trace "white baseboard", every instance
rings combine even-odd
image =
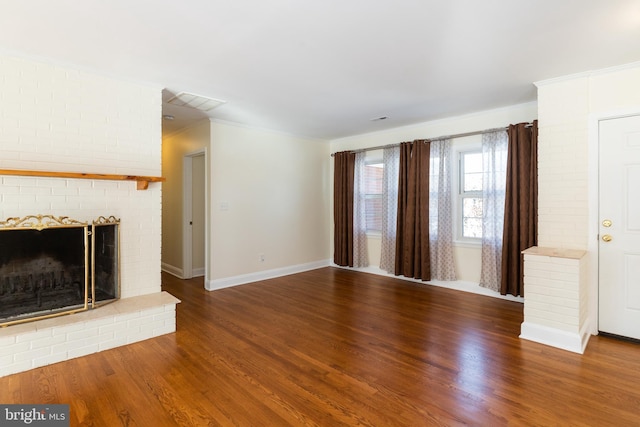
[[[171,265],[164,262],[162,262],[161,265],[161,270],[179,278],[182,279],[184,278],[182,269]]]
[[[210,280],[205,283],[205,289],[212,291],[225,288],[249,283],[297,273],[330,266],[330,260],[323,260],[314,262],[290,266],[247,274],[220,279]]]
[[[339,266],[331,262],[331,266],[346,269],[368,273],[425,284],[456,290],[512,301],[522,303],[524,302],[524,298],[510,295],[502,295],[497,292],[491,290],[480,286],[477,282],[461,281],[462,280],[450,281],[441,281],[435,280],[427,281],[423,281],[419,279],[404,277],[406,276],[397,276],[374,266],[356,268]]]
[[[588,324],[584,325],[580,333],[574,333],[554,328],[524,321],[521,325],[521,331],[520,338],[577,353],[583,354],[591,334],[588,333]]]
[[[161,265],[161,270],[177,277],[181,279],[185,279],[184,270],[169,264],[162,262]],[[205,268],[203,267],[201,268],[196,268],[192,270],[192,277],[200,277],[205,275]]]

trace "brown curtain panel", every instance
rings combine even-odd
[[[353,250],[354,246],[353,235],[354,189],[355,153],[345,151],[334,154],[334,261],[336,265],[353,267]]]
[[[429,237],[429,178],[430,142],[422,140],[402,143],[400,147],[400,158],[396,247],[395,274],[425,280],[431,280]]]
[[[522,251],[537,244],[537,208],[538,194],[537,171],[537,149],[538,131],[537,120],[530,126],[524,123],[508,126],[508,139],[507,176],[505,200],[505,211],[503,235],[502,265],[500,294],[505,295],[524,296],[523,277],[523,258]]]

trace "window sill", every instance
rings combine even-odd
[[[481,240],[476,241],[458,240],[454,240],[453,242],[453,246],[456,247],[463,247],[468,248],[481,249],[482,245]]]

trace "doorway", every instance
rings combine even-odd
[[[205,228],[206,172],[206,159],[204,150],[200,150],[184,156],[183,164],[184,168],[183,208],[183,278],[188,279],[205,275],[205,236],[206,232]]]
[[[599,331],[640,340],[640,115],[629,116],[600,120],[598,124],[598,168],[599,172],[598,181],[599,190],[598,201],[598,325]]]

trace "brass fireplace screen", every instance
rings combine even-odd
[[[100,217],[91,223],[74,220],[67,217],[55,217],[48,215],[34,215],[21,218],[11,218],[0,222],[0,327],[8,325],[83,311],[117,300],[120,296],[119,251],[119,219],[112,217]]]

